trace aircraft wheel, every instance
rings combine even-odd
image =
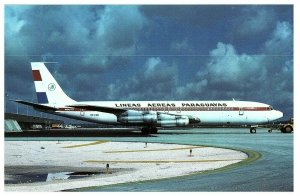
[[[252,127],[251,129],[250,127],[250,133],[256,133],[256,128]]]
[[[291,133],[293,131],[293,127],[289,125],[288,125],[285,127],[284,128],[282,132],[285,133]]]
[[[272,133],[272,129],[269,129],[268,132],[271,133]]]

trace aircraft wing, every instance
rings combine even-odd
[[[136,112],[137,110],[132,109],[116,108],[103,106],[87,105],[83,104],[80,104],[76,105],[68,105],[68,107],[72,107],[82,109],[96,111],[101,112],[110,113],[114,114],[118,116],[126,112],[130,112],[131,111]],[[158,115],[163,115],[172,116],[176,118],[180,118],[184,116],[188,118],[190,123],[199,123],[200,121],[201,120],[196,117],[188,115],[183,115],[173,114],[161,112],[157,112]],[[144,113],[149,113],[147,112],[141,112]]]
[[[21,100],[9,100],[12,101],[26,105],[31,106],[36,109],[45,110],[52,111],[56,111],[57,109],[58,108],[43,105],[41,104],[34,103]]]
[[[73,105],[68,105],[68,107],[72,107],[80,109],[95,111],[101,112],[110,113],[117,115],[121,114],[128,111],[136,111],[138,110],[131,109],[117,108],[102,106],[89,105],[83,104],[77,104]],[[174,114],[169,114],[168,112],[168,115],[173,116],[180,116],[182,115]],[[164,112],[156,112],[159,114],[164,114]]]
[[[102,106],[86,105],[82,104],[77,104],[79,105],[68,105],[68,107],[72,107],[82,109],[96,111],[101,112],[110,113],[118,115],[129,110],[125,109],[119,108],[106,107]]]

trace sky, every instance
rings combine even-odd
[[[20,99],[37,102],[31,72],[30,61],[45,61],[58,62],[47,66],[64,90],[69,96],[78,101],[97,100],[109,101],[114,100],[224,100],[239,100],[263,102],[271,105],[276,109],[283,111],[286,119],[293,117],[293,30],[293,5],[125,5],[119,6],[110,5],[4,5],[4,41],[5,112],[16,112],[17,106],[7,99]],[[27,106],[19,106],[18,110],[26,114]]]

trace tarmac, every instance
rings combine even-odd
[[[293,191],[293,134],[283,134],[279,132],[267,133],[267,129],[258,129],[257,134],[249,134],[249,129],[227,129],[222,128],[218,129],[163,130],[156,135],[136,137],[130,133],[118,137],[105,133],[104,135],[98,134],[98,137],[29,137],[13,137],[5,138],[5,154],[7,151],[6,142],[18,142],[26,140],[40,142],[44,144],[46,140],[68,146],[78,146],[73,148],[62,148],[68,150],[95,148],[99,151],[99,146],[111,143],[121,142],[121,144],[140,145],[132,150],[124,148],[112,150],[109,154],[118,157],[125,155],[131,156],[138,152],[138,157],[141,158],[140,154],[146,154],[155,157],[157,153],[161,153],[161,158],[155,159],[143,158],[148,162],[146,165],[152,165],[156,172],[146,172],[140,175],[135,180],[129,181],[118,182],[110,184],[99,184],[99,181],[93,185],[89,184],[83,188],[79,188],[75,186],[58,189],[43,189],[43,191],[57,191],[62,190],[73,191]],[[85,177],[74,179],[76,175],[71,175],[72,179],[64,180],[62,175],[58,180],[58,184],[63,184],[67,181],[92,181],[96,176],[104,179],[103,176],[108,175],[108,178],[128,173],[133,173],[138,170],[133,167],[124,167],[121,165],[138,165],[142,168],[145,167],[145,163],[141,163],[141,160],[128,159],[117,159],[114,163],[112,159],[96,158],[95,153],[91,153],[95,155],[83,161],[86,169],[83,173],[93,174],[93,176]],[[208,171],[193,170],[178,174],[178,171],[184,171],[184,168],[176,168],[181,164],[186,165],[194,165],[201,160],[215,160],[205,163],[211,166],[214,161],[220,160],[212,156],[220,153],[207,153],[205,157],[201,157],[204,153],[199,151],[208,148],[229,150],[233,149],[234,152],[243,152],[251,156],[237,163],[221,167],[220,169],[215,168]],[[27,190],[35,183],[23,184],[19,190],[20,184],[13,184],[5,183],[5,191]],[[105,174],[105,163],[111,160],[110,167],[112,174]],[[45,145],[37,145],[36,151],[45,152],[49,148]],[[8,159],[6,154],[5,157],[5,174],[9,173],[11,168],[7,163]],[[73,174],[80,174],[80,167],[72,164]],[[177,175],[161,176],[158,177],[157,170],[161,170],[164,175],[167,173]],[[57,169],[52,172],[63,171],[67,170],[57,167],[47,167]],[[155,148],[151,148],[152,145],[175,145],[179,146],[162,146]],[[36,170],[48,173],[42,166]],[[193,157],[189,157],[189,151],[191,147]],[[110,142],[99,144],[96,143],[104,140]],[[177,153],[183,153],[178,156],[172,157]],[[25,169],[15,166],[12,166],[20,170]],[[178,159],[177,157],[184,157],[187,159]],[[171,157],[166,157],[166,151]],[[174,172],[164,172],[168,170],[172,171],[172,167]],[[152,173],[154,177],[147,178]],[[55,184],[52,179],[49,184]],[[38,184],[46,182],[34,182]],[[39,149],[43,146],[46,149]],[[17,157],[15,153],[12,157]],[[196,161],[191,164],[191,160]],[[73,142],[68,144],[64,142]],[[98,168],[97,171],[92,168]]]
[[[111,142],[104,140],[90,142],[74,141],[64,141],[60,142],[52,141],[5,141],[5,174],[7,183],[5,187],[5,191],[57,191],[94,186],[98,186],[141,181],[173,177],[185,175],[224,167],[241,161],[248,158],[247,154],[235,150],[202,146],[151,143],[127,142]],[[39,176],[46,173],[48,175],[45,181],[40,182],[35,180],[34,175]],[[74,179],[68,179],[72,177],[80,173],[82,178]],[[29,181],[22,180],[22,173]],[[36,170],[45,169],[42,173]],[[28,177],[31,173],[31,178]]]

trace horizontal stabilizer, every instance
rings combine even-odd
[[[21,100],[9,100],[12,101],[26,105],[31,106],[35,109],[45,110],[52,111],[56,111],[57,109],[58,108],[43,105],[35,103],[25,101]]]
[[[116,108],[100,106],[88,105],[84,105],[80,104],[82,105],[70,105],[67,107],[72,107],[80,109],[90,110],[95,111],[109,113],[115,114],[117,115],[122,113],[128,111],[127,109]]]

